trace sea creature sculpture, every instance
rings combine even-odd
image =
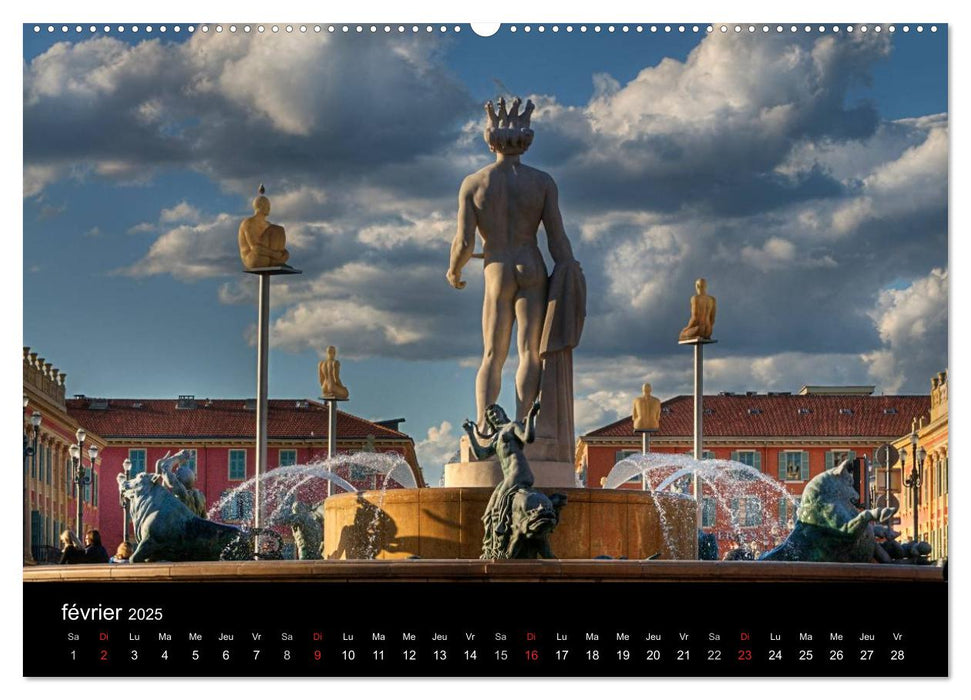
[[[816,476],[805,487],[797,514],[795,527],[783,543],[760,558],[766,560],[832,562],[927,563],[926,555],[931,551],[926,543],[908,543],[904,545],[895,542],[899,534],[888,525],[897,509],[893,507],[875,508],[861,511],[859,507],[859,495],[854,485],[850,460],[846,460],[839,465]]]
[[[473,421],[467,419],[463,424],[476,458],[482,460],[497,455],[504,478],[492,493],[483,518],[485,528],[482,559],[518,559],[555,558],[548,541],[559,520],[560,511],[566,503],[566,496],[562,494],[547,495],[533,488],[534,477],[523,451],[525,444],[532,442],[535,437],[535,425],[540,403],[535,401],[523,422],[510,420],[502,408],[495,403],[486,408],[485,419],[492,432],[483,435]]]

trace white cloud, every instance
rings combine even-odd
[[[891,392],[897,391],[906,383],[921,385],[947,364],[948,271],[934,268],[926,277],[916,280],[906,288],[885,290],[880,294],[875,307],[870,314],[879,331],[884,347],[867,355],[871,375]]]
[[[161,224],[182,223],[196,223],[200,221],[201,217],[201,212],[194,206],[184,200],[170,208],[164,209],[160,212],[159,221]]]
[[[240,265],[236,240],[236,232],[239,222],[228,214],[220,214],[214,218],[198,224],[182,224],[167,230],[159,236],[142,259],[118,272],[125,275],[139,277],[151,275],[166,274],[188,281],[225,275],[237,271]]]
[[[134,235],[153,232],[157,230],[156,224],[149,222],[142,222],[129,228],[127,233]]]
[[[417,455],[427,482],[431,485],[437,485],[439,477],[443,471],[444,465],[450,462],[458,454],[460,436],[454,432],[452,424],[448,421],[443,421],[437,426],[432,426],[428,428],[425,438],[417,442],[415,447]]]
[[[404,217],[398,222],[368,226],[362,229],[358,235],[358,240],[371,247],[380,250],[389,250],[410,244],[428,248],[441,248],[443,241],[447,241],[450,235],[454,235],[455,225],[454,217],[446,217],[442,212],[434,211],[428,217],[418,220]]]

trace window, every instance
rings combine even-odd
[[[49,484],[53,483],[53,463],[52,465],[53,457],[53,450],[48,448],[46,458],[46,477],[45,481]]]
[[[246,450],[232,449],[229,452],[229,480],[241,481],[246,479]]]
[[[810,472],[809,465],[809,453],[805,451],[781,451],[779,454],[779,479],[783,481],[808,481]]]
[[[32,480],[37,478],[37,462],[43,459],[44,451],[44,447],[42,443],[38,443],[37,449],[31,459],[31,468],[30,472]]]
[[[620,450],[615,453],[615,463],[622,461],[622,460],[632,456],[641,454],[640,450]]]
[[[716,517],[717,503],[715,499],[710,497],[704,497],[702,503],[702,527],[714,527],[716,523]]]
[[[354,463],[352,463],[349,468],[349,479],[353,482],[359,482],[365,480],[372,475],[372,471],[365,466]]]
[[[783,496],[779,500],[779,522],[782,527],[794,527],[798,508],[799,498],[791,499]]]
[[[747,496],[740,498],[732,498],[731,503],[732,513],[734,522],[743,527],[752,527],[762,525],[762,513],[761,502],[759,498],[752,496]]]
[[[83,499],[85,503],[91,503],[91,485],[92,487],[91,479],[93,476],[93,472],[86,475],[89,477],[88,482],[84,484],[83,491]]]
[[[42,525],[42,521],[40,512],[36,510],[31,510],[31,545],[36,546],[42,544],[42,534],[41,529]]]
[[[297,464],[297,450],[293,449],[281,449],[279,452],[279,467],[292,466]]]
[[[761,472],[761,452],[754,450],[738,450],[731,453],[731,460],[747,465]]]
[[[711,460],[716,458],[714,452],[709,450],[702,450],[702,460]]]
[[[132,464],[130,474],[131,477],[143,472],[146,470],[146,449],[129,449],[129,455],[128,457]]]
[[[240,491],[227,500],[221,509],[221,514],[222,518],[225,522],[238,521],[248,521],[252,519],[254,508],[254,498],[253,493],[246,491]],[[227,493],[224,492],[222,498],[226,497]]]
[[[826,459],[825,468],[827,470],[837,467],[845,460],[856,460],[856,455],[855,451],[847,449],[828,450],[825,459]]]

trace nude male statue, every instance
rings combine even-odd
[[[283,266],[289,258],[289,254],[285,247],[286,243],[285,231],[283,227],[269,222],[266,217],[270,214],[270,200],[264,195],[265,190],[261,184],[259,196],[253,200],[254,215],[243,220],[239,227],[238,240],[240,254],[243,264],[248,268],[255,268]]]
[[[632,417],[634,430],[641,431],[645,431],[658,430],[661,411],[661,401],[651,395],[652,387],[650,383],[645,383],[642,388],[643,394],[635,399],[633,403]]]
[[[704,339],[711,339],[716,312],[716,299],[706,293],[706,280],[702,277],[696,281],[696,293],[691,299],[691,316],[687,326],[680,332],[679,340]]]
[[[546,233],[551,256],[557,265],[574,261],[572,248],[565,232],[558,204],[557,186],[550,175],[521,163],[520,157],[532,143],[533,132],[529,127],[533,104],[528,99],[523,113],[519,113],[520,99],[515,99],[507,113],[505,100],[500,98],[498,113],[490,100],[485,106],[487,117],[484,139],[496,156],[496,161],[464,179],[459,192],[457,231],[451,246],[450,263],[446,278],[454,288],[461,290],[467,285],[461,278],[461,270],[473,256],[476,229],[482,237],[485,287],[482,321],[484,351],[476,382],[477,425],[484,434],[487,430],[486,408],[498,401],[500,390],[501,372],[509,351],[513,322],[517,323],[517,346],[519,361],[516,376],[516,420],[523,420],[539,392],[541,369],[540,345],[547,302],[548,271],[537,243],[538,226],[542,223]]]

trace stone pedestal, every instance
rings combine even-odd
[[[497,459],[483,460],[475,460],[467,436],[462,436],[460,443],[460,461],[444,465],[444,487],[484,487],[493,488],[503,480],[501,470]],[[555,447],[555,441],[537,438],[534,442],[526,446],[525,453],[534,476],[534,486],[541,487],[571,488],[576,487],[575,467],[573,463],[549,458]]]

